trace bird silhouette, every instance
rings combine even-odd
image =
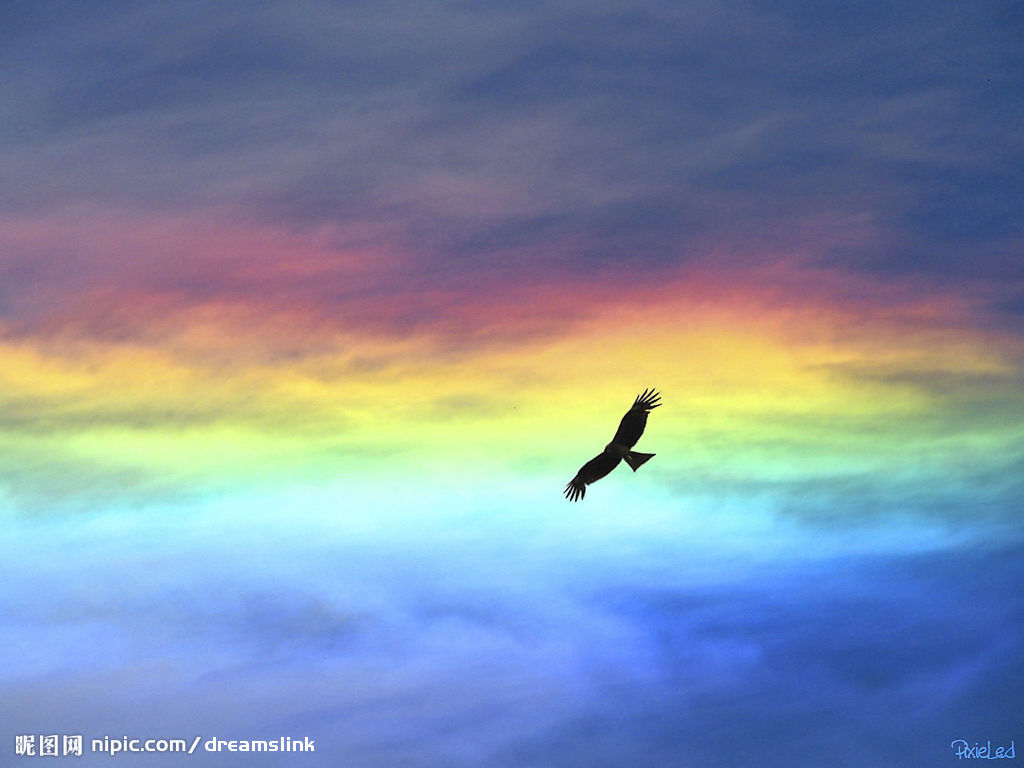
[[[642,435],[644,431],[650,411],[660,405],[660,395],[653,389],[645,389],[643,393],[637,396],[630,408],[623,417],[614,436],[601,453],[582,466],[576,475],[565,487],[564,494],[569,501],[578,501],[585,496],[586,486],[606,476],[623,460],[635,471],[656,454],[650,453],[642,453],[631,450]]]

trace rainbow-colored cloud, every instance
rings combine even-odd
[[[0,721],[22,734],[178,730],[227,737],[313,735],[329,747],[307,765],[735,765],[940,764],[949,741],[1013,738],[1021,678],[1020,503],[1024,489],[1024,367],[1019,26],[1000,2],[751,6],[738,3],[397,4],[127,3],[36,3],[5,9],[0,41],[0,460],[0,632],[14,649],[0,665]],[[619,468],[573,506],[560,495],[568,478],[607,441],[635,394],[653,385],[663,396],[639,447],[658,456],[635,474]],[[238,755],[194,757],[219,768]]]

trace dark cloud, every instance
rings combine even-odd
[[[1024,87],[1015,12],[1005,4],[907,3],[888,9],[785,4],[768,9],[744,2],[644,5],[609,2],[557,6],[441,3],[413,8],[385,5],[184,5],[162,8],[116,3],[54,15],[22,5],[15,9],[4,49],[7,126],[0,148],[10,175],[3,204],[10,212],[88,202],[116,207],[191,210],[217,204],[256,219],[270,216],[301,226],[330,221],[356,239],[404,246],[426,263],[474,268],[522,257],[544,265],[621,262],[644,265],[690,257],[696,245],[736,237],[767,238],[813,216],[867,217],[879,234],[877,243],[811,255],[837,269],[934,274],[941,279],[1019,279],[1011,254],[1021,238],[1019,170],[1024,152],[1017,105]]]

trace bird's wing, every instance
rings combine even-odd
[[[654,389],[646,390],[635,398],[634,403],[623,417],[612,442],[616,444],[632,447],[639,439],[643,433],[650,410],[660,405],[660,396]]]
[[[585,495],[585,486],[602,478],[612,471],[620,462],[621,458],[612,454],[602,452],[582,466],[575,477],[567,485],[564,492],[567,498],[572,501],[577,501]]]

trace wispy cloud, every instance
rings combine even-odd
[[[308,764],[495,766],[680,764],[940,764],[952,739],[1012,738],[1021,670],[1019,511],[1021,464],[1022,159],[1020,18],[1006,2],[854,4],[578,1],[563,3],[137,3],[7,3],[0,32],[0,509],[0,624],[11,651],[2,662],[2,721],[17,732],[314,736],[322,746]],[[611,474],[577,510],[557,490],[608,438],[637,389],[652,384],[665,396],[642,444],[658,456],[640,474]]]
[[[765,238],[807,215],[873,215],[901,246],[838,258],[852,268],[935,270],[963,278],[968,247],[1000,246],[972,269],[981,274],[1006,275],[1009,248],[1020,241],[1014,167],[1021,162],[1021,134],[1008,107],[1021,86],[1013,38],[997,4],[969,14],[954,5],[913,4],[900,10],[807,9],[783,6],[770,13],[737,5],[633,6],[609,3],[559,9],[439,6],[391,16],[383,7],[230,9],[201,6],[89,15],[71,28],[26,19],[6,50],[18,76],[6,85],[17,95],[34,93],[14,116],[20,128],[0,145],[9,169],[7,210],[41,209],[86,200],[116,208],[141,206],[191,210],[213,204],[296,223],[329,222],[350,233],[400,245],[437,264],[453,260],[464,269],[547,248],[554,242],[573,243],[568,258],[579,264],[625,259],[638,266],[686,255],[694,240],[745,232]]]
[[[5,674],[4,718],[11,728],[70,727],[88,733],[115,726],[127,732],[154,727],[257,739],[280,729],[318,739],[318,766],[344,753],[360,766],[405,759],[412,765],[541,765],[557,754],[566,765],[633,765],[638,758],[655,762],[689,755],[711,765],[730,765],[738,758],[789,766],[809,750],[828,750],[847,762],[897,755],[944,754],[950,740],[982,730],[1000,734],[1014,726],[1013,691],[998,683],[1020,673],[1019,594],[1006,586],[1020,575],[1016,548],[915,552],[909,540],[892,552],[830,557],[823,548],[848,546],[848,534],[823,535],[801,565],[748,561],[744,568],[724,569],[720,561],[739,555],[732,542],[666,540],[655,518],[623,540],[610,513],[590,514],[595,535],[581,540],[573,530],[536,519],[516,535],[478,516],[457,525],[385,523],[374,535],[352,537],[304,509],[297,527],[249,506],[259,526],[239,528],[239,514],[208,507],[184,518],[188,524],[204,520],[211,536],[194,538],[177,522],[146,518],[33,524],[5,535],[31,538],[26,554],[46,548],[75,553],[72,580],[68,561],[51,558],[33,571],[5,564],[14,588],[4,591],[6,634],[22,652]],[[60,668],[65,689],[80,691],[54,712],[52,689],[37,682],[38,672]],[[101,630],[105,641],[86,657],[74,650]],[[224,703],[241,691],[250,703],[245,712]],[[124,704],[139,695],[149,703],[143,713]],[[561,544],[537,548],[538,535]],[[658,557],[667,544],[674,557]],[[684,567],[674,560],[689,551]]]

